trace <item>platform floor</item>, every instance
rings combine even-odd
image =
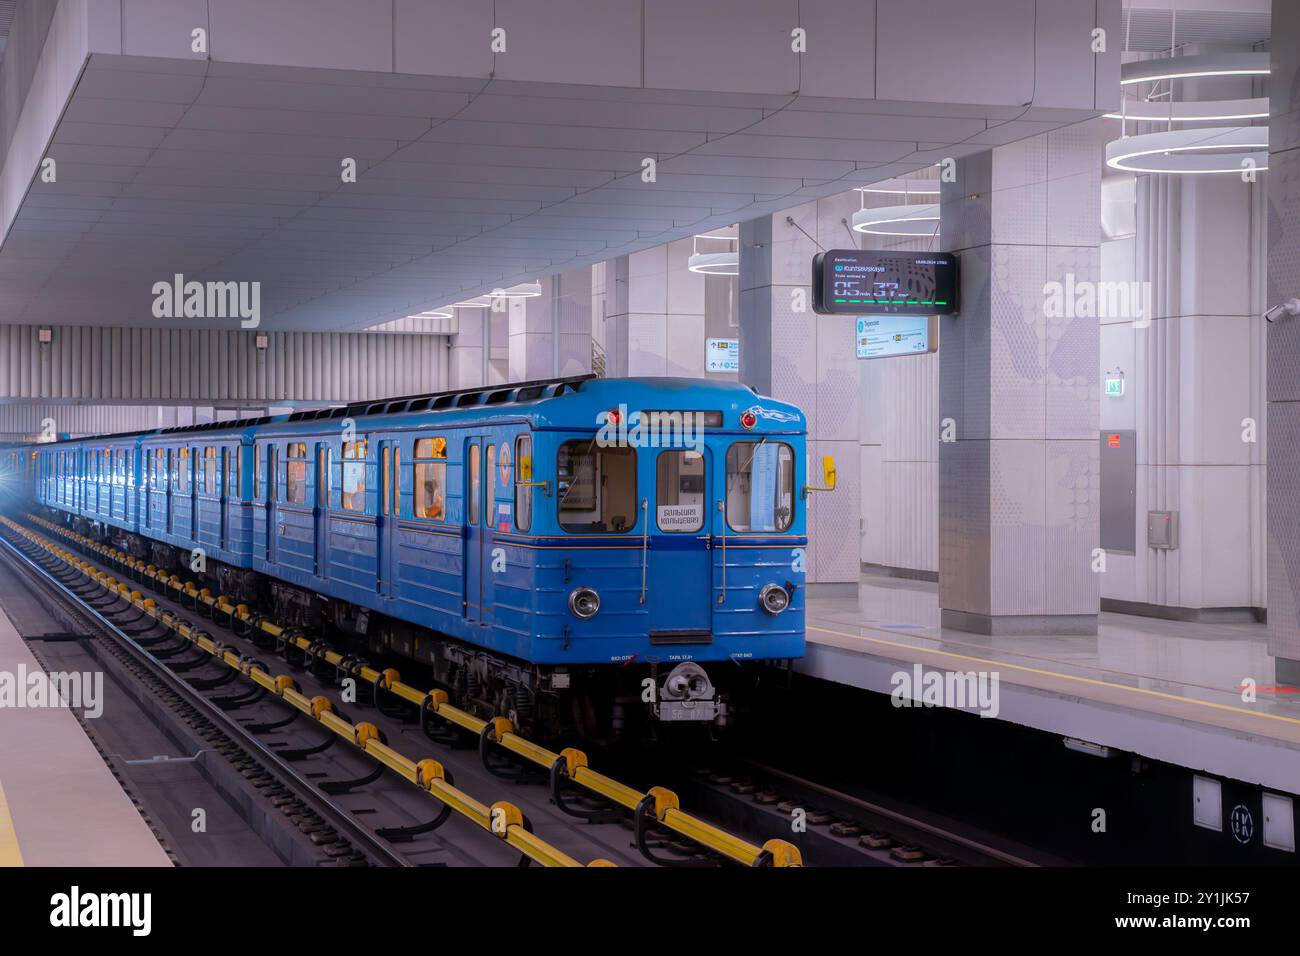
[[[940,627],[938,584],[864,573],[857,598],[814,596],[808,604],[808,654],[796,669],[821,678],[888,693],[895,689],[895,674],[921,663],[924,670],[998,673],[999,711],[996,718],[1295,794],[1300,793],[1300,694],[1293,688],[1275,686],[1274,660],[1267,652],[1266,625],[1250,623],[1189,623],[1102,612],[1097,636],[1022,635],[984,636]],[[1255,702],[1243,702],[1242,689],[1248,677],[1257,684]]]
[[[55,866],[172,866],[170,860],[69,709],[61,707],[4,707],[0,707],[0,865]],[[0,674],[40,673],[42,668],[5,613],[0,609]]]

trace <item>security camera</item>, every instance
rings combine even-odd
[[[1300,298],[1291,298],[1284,303],[1277,305],[1265,312],[1263,316],[1267,322],[1272,323],[1281,315],[1295,316],[1300,315]]]

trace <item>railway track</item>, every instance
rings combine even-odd
[[[147,681],[159,681],[224,748],[238,747],[244,770],[294,805],[309,807],[308,823],[336,841],[334,861],[391,865],[509,862],[511,858],[553,866],[653,863],[664,865],[802,865],[798,849],[780,838],[757,845],[683,811],[675,792],[655,787],[641,792],[591,769],[584,753],[569,748],[557,754],[519,736],[505,718],[482,719],[451,706],[441,690],[423,691],[402,683],[396,670],[380,670],[298,633],[41,517],[27,515],[30,528],[0,517],[7,550],[92,620]],[[517,802],[477,800],[453,781],[474,778],[474,792],[498,791],[508,783]],[[483,837],[495,837],[481,861],[468,859],[460,848]],[[273,653],[290,665],[293,673],[275,674],[264,659]],[[349,681],[360,698],[343,703],[338,687]],[[430,754],[430,742],[440,746],[436,756],[406,757],[413,749]],[[149,598],[115,575],[155,590]],[[285,736],[313,731],[311,744]],[[352,720],[350,710],[365,707],[367,720]],[[226,693],[235,684],[253,685],[240,694]],[[627,851],[627,829],[632,829],[635,854]],[[533,816],[547,840],[533,832]],[[310,777],[297,765],[310,760]]]

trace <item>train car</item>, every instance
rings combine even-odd
[[[28,501],[33,497],[38,471],[42,463],[35,448],[24,444],[0,444],[0,507]]]
[[[137,451],[136,530],[127,549],[162,566],[187,562],[226,595],[255,604],[282,623],[345,635],[372,651],[420,660],[460,700],[484,713],[508,714],[521,725],[600,736],[621,726],[634,708],[664,721],[727,722],[733,690],[755,675],[753,664],[802,657],[806,528],[805,419],[799,410],[736,384],[684,379],[607,380],[583,377],[364,403],[247,422],[198,426],[86,443],[71,506],[60,482],[44,484],[43,504],[93,520],[108,534],[121,534],[115,498],[100,487],[118,449],[133,441]]]

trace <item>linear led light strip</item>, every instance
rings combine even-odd
[[[1140,83],[1203,77],[1268,75],[1271,70],[1269,53],[1210,53],[1131,62],[1122,66],[1120,85],[1125,86]]]
[[[1177,102],[1172,105],[1141,100],[1128,100],[1121,111],[1104,114],[1106,118],[1143,122],[1206,122],[1268,118],[1269,102],[1267,98],[1253,98],[1252,99],[1191,102]]]

